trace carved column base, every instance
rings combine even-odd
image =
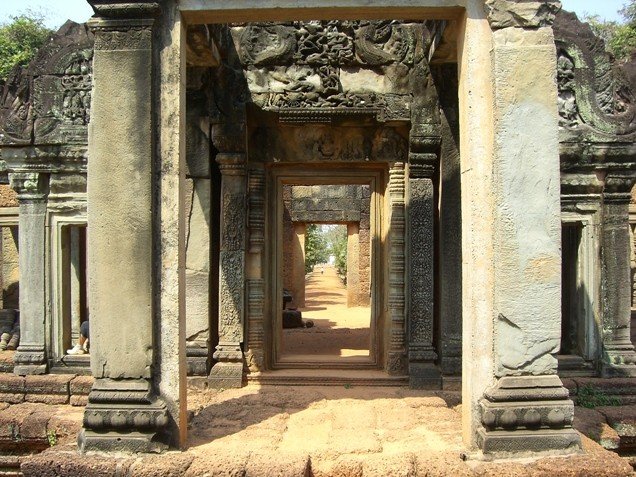
[[[97,379],[93,385],[84,414],[84,428],[77,439],[80,452],[94,451],[113,452],[161,452],[168,448],[167,437],[164,433],[168,424],[168,413],[166,404],[152,393],[150,383],[144,379],[127,380]]]
[[[22,376],[29,375],[35,375],[46,374],[48,369],[44,347],[41,345],[36,345],[22,344],[18,346],[14,359],[14,374]]]
[[[246,354],[246,360],[248,368],[250,372],[259,372],[264,370],[264,363],[265,359],[264,357],[264,353],[262,349],[250,349]]]
[[[580,452],[581,446],[580,436],[572,427],[574,412],[573,402],[569,398],[568,390],[564,388],[557,375],[543,376],[505,377],[499,380],[497,384],[486,391],[480,403],[482,427],[478,433],[478,443],[483,452],[489,454],[499,454],[503,457],[512,454],[546,451],[568,453]]]
[[[409,379],[409,385],[411,389],[441,389],[442,384],[441,373],[439,369],[434,363],[437,358],[437,354],[431,346],[414,343],[409,346],[409,361],[408,365]]]
[[[405,352],[395,351],[389,351],[388,356],[387,373],[392,376],[405,376],[407,373],[407,358]]]
[[[442,385],[442,380],[440,370],[434,363],[428,362],[410,362],[408,366],[409,370],[409,387],[412,389],[441,389]]]
[[[601,373],[602,377],[636,377],[636,353],[634,347],[631,342],[623,342],[621,343],[614,343],[604,344],[604,349],[601,367]]]
[[[239,388],[243,386],[243,377],[244,361],[242,352],[239,344],[219,343],[213,357],[218,361],[212,368],[208,377],[208,387],[212,389],[218,389]]]
[[[208,348],[200,346],[196,343],[188,343],[186,347],[187,369],[187,376],[207,376]]]

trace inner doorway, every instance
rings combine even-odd
[[[382,292],[375,264],[380,257],[381,235],[380,205],[381,195],[377,189],[377,177],[359,174],[349,177],[279,177],[276,186],[279,199],[276,214],[277,235],[281,240],[277,241],[276,252],[277,262],[275,279],[279,306],[275,312],[274,329],[274,367],[325,367],[337,368],[378,367],[382,316],[377,309],[377,295]]]

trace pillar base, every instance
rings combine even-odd
[[[242,388],[243,384],[244,358],[239,343],[225,342],[218,345],[213,357],[218,361],[212,368],[208,377],[208,388],[214,389]]]
[[[636,353],[634,347],[630,342],[625,343],[605,344],[601,366],[601,376],[609,378],[614,377],[636,377]]]
[[[574,412],[574,405],[557,375],[542,376],[505,377],[500,379],[496,385],[486,390],[480,403],[482,428],[478,430],[477,442],[484,453],[505,455],[547,451],[563,453],[572,453],[579,452],[581,448],[580,436],[572,427]]]
[[[243,362],[218,362],[213,367],[208,378],[208,388],[213,389],[218,389],[241,388],[243,385]]]
[[[208,356],[208,351],[207,347],[202,347],[194,345],[190,346],[188,345],[186,348],[187,372],[187,376],[207,376]]]
[[[163,434],[168,424],[168,416],[167,407],[163,400],[152,394],[150,382],[144,379],[117,380],[113,379],[97,379],[93,385],[84,414],[84,428],[77,439],[80,451],[158,452],[168,449],[167,438]]]
[[[423,363],[411,362],[409,365],[409,387],[412,389],[434,389],[438,390],[442,388],[442,379],[440,370],[434,363]]]
[[[160,453],[168,449],[168,446],[157,438],[157,433],[132,432],[124,433],[113,432],[99,433],[92,431],[82,429],[78,437],[78,446],[81,453],[94,451],[103,452],[151,453]]]
[[[45,353],[43,347],[44,346],[24,345],[19,345],[14,358],[15,365],[13,370],[14,374],[22,376],[29,375],[37,375],[46,374],[48,370]]]

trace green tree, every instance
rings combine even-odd
[[[40,15],[32,12],[28,12],[11,18],[11,22],[0,24],[0,80],[6,80],[11,70],[17,65],[25,65],[34,57],[37,51],[44,43],[53,31],[49,29],[44,25],[44,18]]]
[[[347,269],[347,225],[333,225],[327,227],[325,231],[326,239],[329,249],[329,255],[333,255],[335,258],[335,266],[339,274],[346,277]]]
[[[590,16],[586,15],[584,18],[590,25],[595,34],[604,40],[607,50],[612,53],[617,60],[622,62],[631,60],[632,55],[636,50],[636,0],[631,0],[619,11],[625,21],[621,22],[609,21],[604,20],[597,15]]]
[[[327,262],[329,255],[329,248],[326,240],[324,234],[319,226],[315,224],[308,224],[306,229],[305,242],[305,272],[308,273],[313,270],[314,265]]]

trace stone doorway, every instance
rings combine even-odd
[[[382,218],[387,214],[383,210],[386,167],[338,169],[301,166],[278,166],[270,169],[270,186],[273,197],[269,223],[275,224],[270,231],[271,255],[269,272],[272,299],[270,306],[272,332],[271,349],[271,368],[382,368],[382,349],[386,332],[384,328],[385,319],[378,304],[385,292],[378,264],[384,260],[382,236],[386,233]],[[313,268],[306,268],[305,248],[308,225],[343,226],[346,236],[346,272],[340,271],[343,276],[339,279],[335,264],[320,263]],[[305,327],[299,328],[287,328],[294,311]]]

